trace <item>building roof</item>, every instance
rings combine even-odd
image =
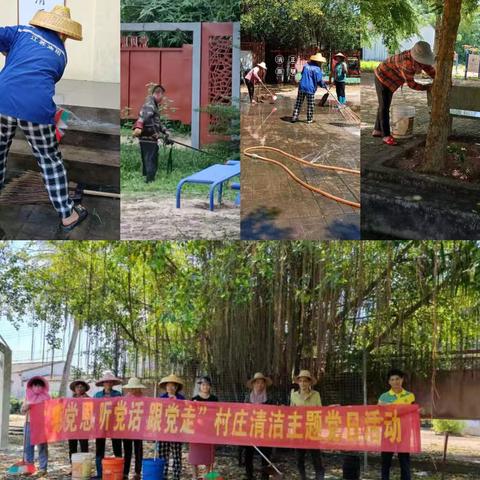
[[[22,362],[18,363],[13,363],[12,366],[12,374],[15,373],[20,373],[36,369],[40,367],[46,366],[50,367],[52,365],[52,362]],[[59,364],[66,363],[63,361],[55,361],[57,362],[53,362],[54,365]]]

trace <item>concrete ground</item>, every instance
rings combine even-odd
[[[122,194],[121,207],[121,240],[182,240],[197,239],[220,240],[235,240],[240,238],[240,209],[230,201],[224,199],[221,206],[215,205],[215,209],[212,213],[209,209],[208,198],[196,197],[190,198],[182,196],[181,208],[177,209],[175,205],[175,199],[173,195],[167,196],[149,193],[141,194]]]
[[[381,138],[375,138],[371,136],[376,116],[378,104],[374,82],[374,73],[364,73],[362,77],[361,102],[362,107],[361,114],[362,121],[361,138],[361,162],[362,168],[368,167],[370,162],[388,155],[393,148],[396,150],[407,151],[418,141],[418,136],[425,136],[427,131],[430,118],[426,92],[412,90],[406,86],[396,92],[393,97],[392,106],[399,105],[405,105],[414,106],[416,110],[416,114],[414,124],[414,137],[411,139],[401,140],[397,147],[391,147],[384,145]],[[453,123],[453,134],[465,136],[480,137],[480,120],[458,118],[454,118]],[[454,82],[459,82],[466,83],[459,79]]]
[[[99,197],[85,196],[80,203],[89,211],[89,216],[77,227],[72,232],[64,233],[60,228],[60,220],[51,203],[45,203],[18,205],[0,205],[0,240],[116,240],[120,238],[120,201],[116,199],[103,198]],[[8,170],[7,181],[14,176],[22,172]]]
[[[288,176],[280,167],[242,155],[242,184],[241,231],[242,239],[307,239],[314,240],[337,239],[360,239],[360,219],[359,210],[336,202],[305,189]],[[250,105],[246,91],[242,87],[241,104],[242,121],[241,128],[241,150],[253,146],[271,146],[312,162],[359,169],[360,145],[359,140],[360,128],[347,124],[339,113],[328,107],[316,107],[314,119],[315,123],[309,125],[305,123],[306,109],[304,104],[299,123],[293,124],[288,121],[293,109],[298,88],[291,86],[284,86],[279,89],[275,88],[278,98],[273,105],[266,97],[264,103]],[[358,202],[360,195],[360,177],[350,174],[336,173],[305,167],[282,157],[266,155],[282,162],[304,181],[337,196]],[[347,87],[347,99],[354,105],[359,105],[360,87],[356,85]],[[317,104],[325,92],[320,89],[317,95]]]

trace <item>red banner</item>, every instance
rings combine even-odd
[[[327,407],[294,407],[212,402],[196,402],[149,398],[117,397],[108,399],[62,399],[52,400],[33,406],[31,410],[31,440],[33,444],[79,439],[109,438],[155,440],[217,444],[248,445],[356,451],[420,452],[420,425],[419,406],[413,405]]]

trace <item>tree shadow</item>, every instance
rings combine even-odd
[[[360,217],[358,217],[358,221],[345,221],[338,219],[333,220],[332,222],[328,223],[326,228],[329,233],[331,237],[325,239],[352,240],[361,240]]]
[[[281,240],[290,238],[294,231],[290,228],[281,228],[274,224],[281,210],[277,208],[259,207],[258,208],[246,216],[241,219],[241,240],[255,240],[264,239]]]

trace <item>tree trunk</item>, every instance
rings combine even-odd
[[[80,328],[80,322],[74,319],[73,322],[73,328],[70,340],[65,363],[62,375],[61,386],[60,384],[59,395],[61,397],[66,397],[67,385],[69,379],[71,366]]]
[[[442,15],[441,13],[437,13],[436,18],[435,25],[434,30],[435,28],[435,34],[433,50],[435,57],[439,56],[438,55],[439,45],[439,40],[441,35]]]
[[[445,0],[441,29],[441,34],[438,40],[438,52],[436,66],[436,76],[432,91],[432,105],[431,118],[427,135],[425,154],[425,162],[422,170],[429,172],[437,172],[443,170],[446,160],[449,130],[449,109],[452,80],[451,80],[454,52],[454,46],[457,35],[460,20],[462,0]]]

